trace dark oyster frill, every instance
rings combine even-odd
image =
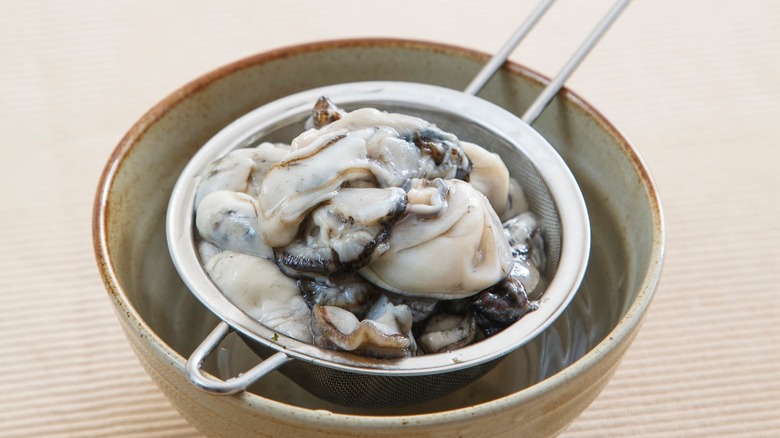
[[[529,301],[525,289],[520,281],[511,276],[497,284],[479,293],[473,300],[471,304],[475,315],[477,324],[487,337],[499,332],[529,312],[536,308],[536,303]]]
[[[407,204],[406,193],[401,188],[346,188],[340,190],[329,202],[313,211],[303,230],[302,236],[287,245],[274,249],[277,264],[286,274],[297,278],[311,276],[327,276],[355,272],[370,262],[378,249],[380,254],[388,238],[390,225],[405,209]]]
[[[352,313],[339,307],[315,305],[312,310],[311,326],[315,345],[322,347],[351,352],[367,356],[385,358],[413,356],[417,348],[415,340],[411,332],[413,322],[411,313],[408,307],[404,305],[395,306],[383,295],[380,299],[375,302],[364,319],[360,320]]]

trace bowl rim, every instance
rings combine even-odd
[[[660,279],[665,251],[666,229],[659,193],[646,164],[629,138],[601,112],[569,88],[563,87],[559,94],[611,135],[632,163],[649,199],[653,221],[652,245],[650,262],[636,297],[613,329],[595,346],[581,358],[559,372],[527,388],[493,400],[457,409],[410,415],[377,415],[349,414],[299,407],[247,392],[225,399],[229,402],[263,411],[279,419],[321,426],[343,420],[353,422],[359,417],[362,427],[387,427],[408,425],[411,417],[417,425],[426,424],[431,425],[473,419],[478,416],[507,410],[561,387],[576,375],[584,373],[597,365],[601,359],[630,340],[631,334],[641,323],[651,302]],[[154,124],[186,99],[224,77],[259,64],[311,52],[331,51],[346,48],[402,48],[443,54],[484,63],[490,58],[489,54],[475,50],[438,42],[392,38],[355,38],[319,41],[288,46],[249,56],[219,67],[196,78],[165,97],[142,116],[126,133],[112,152],[102,172],[93,204],[92,225],[93,247],[99,272],[119,318],[149,342],[162,357],[184,376],[187,359],[174,350],[152,330],[129,301],[117,277],[108,243],[106,212],[112,201],[108,198],[116,176],[135,145]],[[508,61],[502,68],[512,74],[524,77],[544,87],[550,78],[515,62]]]

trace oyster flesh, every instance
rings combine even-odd
[[[350,112],[334,122],[319,129],[310,129],[293,140],[290,153],[270,168],[263,180],[258,198],[260,210],[260,227],[263,238],[270,247],[286,246],[296,237],[300,224],[311,210],[332,199],[341,188],[350,186],[386,188],[400,187],[413,178],[451,178],[467,176],[470,164],[456,137],[419,118],[397,114],[389,114],[368,107]]]
[[[381,296],[372,307],[364,319],[360,320],[351,313],[338,307],[322,306],[313,307],[312,329],[315,345],[337,349],[374,357],[401,357],[414,355],[417,347],[411,331],[413,320],[410,309],[404,305],[393,305],[386,296]]]
[[[361,270],[360,274],[375,285],[402,295],[448,299],[455,299],[473,295],[505,278],[510,273],[512,266],[511,251],[499,220],[486,198],[469,184],[463,181],[437,179],[433,181],[416,179],[410,183],[408,214],[403,215],[393,226],[388,243],[389,249]]]
[[[296,281],[280,272],[273,262],[263,258],[227,251],[223,251],[211,257],[205,266],[206,271],[217,286],[231,302],[269,328],[277,332],[304,342],[312,343],[312,336],[309,328],[311,316],[309,309],[300,293]]]

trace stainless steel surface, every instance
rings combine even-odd
[[[629,4],[631,0],[618,0],[570,58],[554,78],[521,117],[527,124],[532,125],[572,74]],[[466,94],[477,95],[484,86],[490,80],[516,47],[537,23],[555,0],[542,0],[505,44],[485,65],[464,90]]]
[[[239,393],[245,390],[260,379],[291,360],[288,356],[281,352],[275,354],[250,369],[237,376],[224,381],[205,374],[201,368],[208,355],[213,352],[231,331],[230,325],[222,321],[215,328],[189,357],[186,369],[188,378],[197,387],[207,392],[226,395]]]
[[[522,120],[531,125],[544,110],[566,81],[589,53],[619,16],[623,10],[627,7],[631,0],[618,0],[602,20],[585,40],[560,71],[537,98],[534,102],[522,116]]]
[[[511,53],[537,23],[555,0],[542,0],[515,32],[505,44],[488,62],[472,80],[468,86],[464,89],[464,93],[476,95],[493,76],[497,70],[507,59]]]

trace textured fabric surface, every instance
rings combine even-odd
[[[378,36],[433,40],[491,52],[497,49],[536,3],[503,1],[461,2],[396,0],[392,2],[337,1],[330,2],[82,1],[3,2],[0,6],[0,200],[0,407],[0,436],[189,436],[197,434],[166,401],[135,359],[115,318],[95,266],[91,241],[91,205],[101,169],[123,133],[150,107],[179,86],[227,62],[276,47],[323,39]],[[777,225],[780,212],[780,109],[780,3],[774,1],[636,0],[568,84],[608,116],[634,141],[653,173],[662,196],[668,228],[667,257],[662,281],[644,326],[606,390],[563,434],[567,437],[605,436],[780,435],[780,230]],[[546,74],[553,74],[609,7],[612,0],[560,0],[512,58]]]

